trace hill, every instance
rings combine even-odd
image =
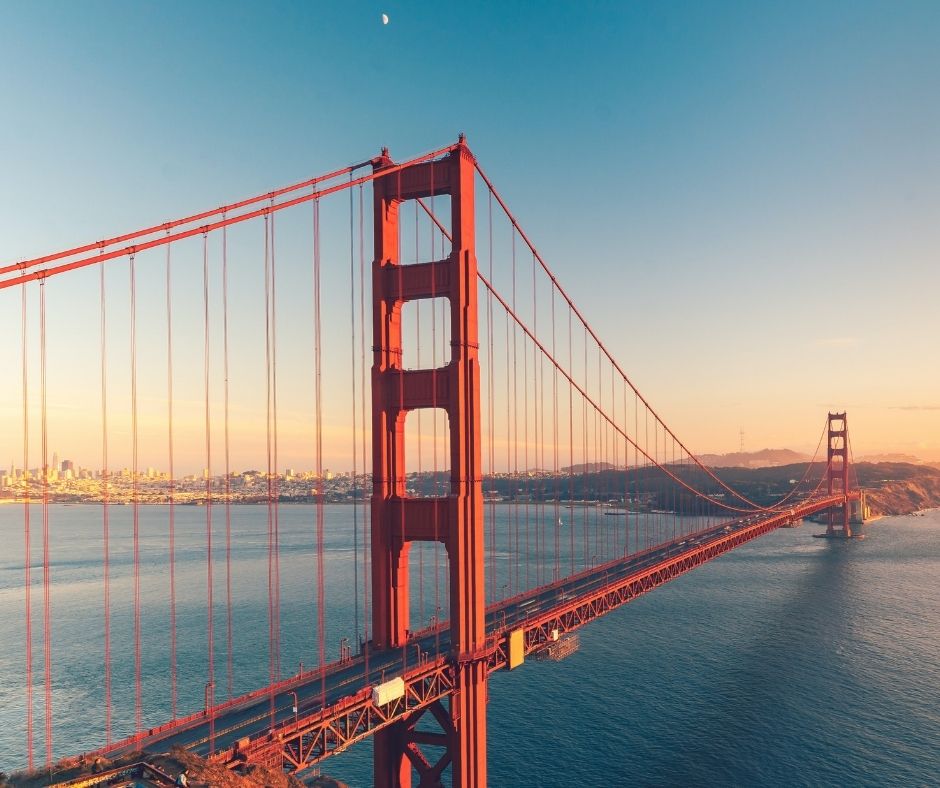
[[[940,468],[927,465],[915,465],[908,463],[857,463],[856,470],[860,485],[868,491],[868,500],[873,513],[888,515],[907,514],[918,510],[940,506]]]
[[[756,452],[737,452],[717,455],[713,454],[700,455],[699,459],[707,466],[714,468],[736,467],[747,468],[760,468],[784,466],[811,460],[810,456],[787,449],[764,449]]]
[[[891,515],[908,514],[918,510],[940,506],[940,469],[926,465],[906,463],[877,463],[864,462],[853,465],[853,474],[861,487],[867,491],[868,502],[874,515]],[[782,492],[789,479],[800,479],[806,470],[806,463],[801,463],[777,468],[753,469],[741,468],[723,469],[719,474],[724,481],[747,496],[760,501],[763,494],[768,504],[776,493]],[[810,471],[809,478],[818,479],[823,469],[823,464],[815,463],[820,467]]]
[[[556,496],[562,501],[607,503],[640,511],[660,509],[692,514],[719,513],[724,511],[720,502],[733,503],[731,496],[695,466],[672,466],[671,471],[685,483],[712,496],[715,503],[703,502],[653,468],[643,467],[624,469],[605,468],[577,473],[529,477],[509,475],[491,476],[484,479],[484,494],[496,500],[513,502],[553,500]],[[940,469],[929,466],[904,463],[858,463],[853,468],[853,485],[856,477],[860,486],[868,491],[872,513],[883,515],[905,514],[922,509],[940,506]],[[723,482],[750,500],[764,506],[772,506],[787,494],[804,475],[811,481],[809,487],[814,487],[824,473],[825,463],[815,462],[812,469],[803,462],[780,466],[716,468],[715,473]]]

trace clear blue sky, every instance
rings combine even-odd
[[[448,143],[461,131],[558,274],[647,396],[697,451],[734,451],[742,427],[749,447],[811,448],[827,407],[850,409],[856,453],[894,450],[940,456],[940,2],[383,3],[8,2],[0,5],[0,257],[5,263],[216,205],[371,156],[386,144],[399,158]]]

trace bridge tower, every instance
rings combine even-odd
[[[430,709],[444,733],[436,734],[415,731],[416,714],[377,733],[374,748],[374,785],[398,788],[411,786],[412,766],[420,773],[420,785],[439,786],[441,773],[451,765],[453,788],[474,788],[486,785],[486,700],[484,550],[480,447],[480,373],[478,353],[477,263],[475,255],[474,191],[474,160],[463,138],[447,157],[396,169],[386,150],[372,163],[375,170],[391,169],[387,175],[374,179],[373,347],[372,390],[373,416],[372,582],[373,598],[373,643],[379,648],[400,647],[407,642],[409,623],[408,554],[412,541],[441,541],[446,547],[449,565],[451,652],[457,683],[447,711],[440,703]],[[410,410],[439,407],[448,415],[450,447],[450,488],[448,496],[436,498],[409,498],[406,492],[404,428]],[[438,369],[403,370],[401,314],[406,301],[444,296],[449,300],[451,331],[451,360]],[[403,265],[399,257],[399,209],[403,201],[428,198],[434,195],[450,195],[452,250],[446,259]],[[436,764],[429,763],[417,745],[424,743],[447,748]]]
[[[846,413],[830,413],[828,415],[828,495],[841,493],[847,496],[849,489],[848,434]],[[847,497],[840,510],[836,507],[830,508],[828,514],[827,537],[853,537],[850,521],[850,506]]]

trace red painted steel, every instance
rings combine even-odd
[[[118,236],[86,244],[51,254],[0,267],[0,276],[34,267],[46,263],[97,250],[101,251],[106,247],[165,231],[169,233],[172,229],[208,218],[225,214],[267,200],[273,201],[276,197],[306,188],[313,187],[320,183],[334,179],[368,165],[368,161],[360,164],[350,166],[285,187],[220,207]]]
[[[828,413],[828,452],[827,491],[830,496],[837,494],[847,495],[849,490],[848,432],[846,412],[838,413]],[[836,536],[849,538],[853,535],[850,523],[850,507],[846,499],[841,506],[832,506],[828,512],[827,536]]]
[[[837,493],[833,496],[806,501],[785,512],[771,515],[752,525],[721,535],[669,557],[651,567],[625,577],[618,581],[607,581],[597,591],[567,601],[541,615],[526,620],[524,624],[526,655],[536,651],[554,641],[553,630],[563,635],[584,625],[647,592],[727,552],[783,526],[824,510],[845,499]],[[616,560],[587,570],[573,577],[604,575],[606,578],[623,559]],[[680,544],[690,535],[679,535],[668,544]],[[501,662],[491,663],[491,671],[507,666]],[[490,635],[498,640],[508,634],[496,632]],[[541,588],[523,598],[543,592],[546,588]]]
[[[173,326],[171,246],[166,246],[166,314],[167,336],[167,442],[169,475],[168,484],[168,536],[170,627],[170,684],[171,712],[173,720],[177,717],[178,709],[177,619],[176,612],[176,596],[175,497],[174,430],[173,341],[172,324]],[[106,405],[105,388],[103,382],[102,401],[102,423],[106,426]],[[102,375],[104,375],[104,323],[102,323]],[[107,457],[106,429],[103,429],[103,457]],[[104,305],[104,268],[102,264],[102,305]],[[103,489],[106,501],[107,484],[103,481]]]
[[[373,735],[378,739],[382,732],[399,725],[398,730],[411,736],[396,736],[410,762],[424,759],[413,747],[409,750],[407,738],[415,739],[414,725],[426,710],[431,710],[440,725],[452,727],[439,701],[455,692],[454,668],[446,659],[440,658],[420,663],[407,672],[403,697],[383,706],[375,704],[370,687],[364,687],[335,703],[312,714],[294,719],[256,738],[244,737],[233,747],[217,754],[216,760],[231,766],[248,763],[288,770],[295,773],[307,770],[331,755],[341,752],[351,745]],[[431,771],[440,766],[437,776],[450,762],[449,754],[432,766],[424,760]]]
[[[552,284],[552,307],[554,312],[554,295],[556,290],[569,306],[569,346],[570,342],[570,319],[572,314],[576,314],[593,340],[597,343],[599,353],[604,353],[625,384],[633,391],[636,398],[644,404],[647,410],[673,439],[675,445],[681,447],[687,454],[688,458],[724,489],[733,493],[735,497],[748,504],[748,507],[730,506],[712,498],[712,504],[729,511],[741,513],[752,511],[772,512],[780,509],[797,494],[812,468],[826,430],[823,428],[813,460],[808,464],[803,476],[789,492],[771,506],[760,506],[733,490],[684,446],[675,436],[623,372],[585,320],[583,316],[557,281],[532,244],[480,168],[476,163],[477,170],[488,187],[490,197],[495,196],[507,217],[533,253],[533,260],[539,262]],[[615,432],[619,431],[627,445],[631,445],[682,487],[700,497],[700,493],[681,480],[664,465],[658,462],[614,424],[613,420],[588,394],[562,367],[553,348],[550,352],[538,339],[534,325],[531,330],[520,318],[512,306],[497,293],[492,284],[492,273],[487,277],[478,272],[478,277],[488,292],[491,299],[495,297],[504,310],[520,328],[542,354],[597,411],[600,416],[612,426]],[[417,202],[431,220],[448,240],[452,239],[446,228],[420,197]]]
[[[33,654],[32,615],[31,592],[32,586],[31,573],[32,557],[31,553],[30,490],[28,482],[23,487],[24,564],[25,675],[26,707],[26,741],[29,770],[34,768]],[[23,452],[23,468],[25,473],[29,467],[29,402],[27,336],[27,295],[25,285],[21,292],[22,380]]]
[[[743,508],[731,505],[704,494],[682,479],[665,464],[656,459],[655,451],[651,455],[648,449],[640,447],[638,442],[627,434],[588,392],[586,387],[576,381],[573,377],[537,338],[533,330],[516,315],[510,304],[500,296],[493,286],[482,274],[477,274],[487,290],[491,293],[533,344],[543,355],[595,411],[597,416],[604,421],[627,442],[675,483],[696,496],[707,498],[714,505],[728,511],[739,513],[765,512],[769,513],[776,510],[776,505],[772,507]]]
[[[763,510],[760,506],[729,486],[710,468],[702,463],[671,430],[626,374],[549,268],[543,258],[481,167],[477,160],[474,165],[490,192],[496,199],[512,226],[532,253],[549,279],[552,285],[566,302],[570,310],[578,318],[585,330],[624,381],[634,392],[647,410],[699,468],[723,489],[744,503],[757,510]]]
[[[210,233],[220,229],[254,219],[268,216],[278,211],[304,204],[371,181],[376,177],[375,172],[364,176],[327,187],[296,197],[232,216],[224,216],[230,206],[204,214],[209,216],[222,214],[224,218],[205,224],[166,234],[150,240],[141,240],[136,244],[104,252],[103,247],[126,238],[141,238],[169,227],[175,228],[192,220],[196,217],[156,226],[115,239],[85,246],[65,253],[39,258],[35,261],[7,266],[3,270],[4,274],[20,271],[20,275],[0,281],[0,290],[35,280],[42,281],[59,274],[159,247],[184,239]],[[93,248],[99,249],[99,253],[55,266],[25,273],[24,268],[37,264],[39,260],[51,260],[89,251]],[[447,147],[421,156],[406,163],[392,166],[396,171],[431,159],[453,150],[455,146]],[[239,205],[253,204],[268,199],[268,194],[239,203]],[[281,194],[294,189],[289,187],[269,194]]]
[[[405,695],[388,706],[376,706],[368,686],[350,690],[350,694],[326,707],[287,721],[256,736],[247,736],[232,747],[218,752],[215,759],[231,766],[252,763],[301,773],[368,736],[390,735],[422,778],[422,785],[434,785],[449,764],[450,750],[433,763],[421,752],[419,744],[447,747],[447,735],[415,731],[416,719],[429,710],[446,733],[450,722],[440,703],[444,697],[453,697],[458,690],[458,666],[451,659],[430,657],[419,660],[405,672]],[[604,576],[606,582],[569,600],[561,597],[557,605],[518,622],[492,626],[480,651],[488,674],[508,667],[507,641],[510,630],[523,629],[526,656],[534,653],[555,642],[555,636],[570,633],[707,562],[787,524],[823,510],[845,499],[839,493],[802,501],[787,512],[766,516],[760,521],[728,533],[721,532],[682,551],[682,536],[670,543],[677,550],[655,564],[615,579],[618,566],[643,554],[617,559],[543,587],[537,588],[490,607],[491,612],[513,607],[573,580]],[[298,684],[301,676],[280,685],[279,690]],[[251,695],[230,703],[234,708]],[[429,634],[427,630],[412,634],[412,638]],[[650,553],[665,546],[656,545],[643,553]],[[342,667],[337,662],[330,669]]]
[[[215,761],[264,763],[298,772],[375,733],[374,784],[396,788],[410,786],[416,772],[421,786],[437,786],[449,767],[453,786],[486,786],[486,698],[488,673],[507,666],[508,632],[522,628],[526,654],[542,647],[659,585],[797,518],[828,510],[827,536],[851,537],[849,502],[859,496],[849,488],[849,446],[846,413],[828,413],[828,463],[816,489],[792,508],[783,506],[803,485],[815,463],[783,500],[761,507],[730,488],[688,451],[628,379],[560,285],[480,168],[464,141],[397,165],[384,150],[380,158],[220,209],[0,269],[0,289],[37,278],[40,284],[46,759],[52,756],[47,430],[46,438],[45,278],[117,257],[129,256],[134,504],[135,736],[110,746],[110,700],[107,701],[108,748],[116,753],[131,743],[154,744],[185,730],[208,724],[207,742],[212,753],[217,736],[237,730],[247,734],[214,754]],[[208,233],[221,229],[223,236],[224,363],[228,365],[225,227],[254,218],[264,218],[271,687],[231,699],[231,661],[228,667],[229,702],[214,705],[212,512],[206,511],[208,679],[204,712],[144,732],[141,728],[140,590],[137,521],[136,336],[134,254],[164,244],[167,250],[169,452],[173,476],[172,321],[169,252],[172,241],[200,234],[203,236],[205,465],[210,468]],[[373,499],[368,551],[371,553],[372,638],[364,645],[365,678],[348,688],[348,695],[326,706],[326,679],[350,658],[326,665],[323,620],[323,495],[320,481],[317,507],[319,681],[320,707],[276,724],[275,695],[314,681],[313,672],[280,682],[274,213],[305,202],[313,202],[317,399],[317,477],[322,480],[319,198],[360,186],[360,246],[362,246],[362,185],[371,181],[374,189],[375,258],[373,263]],[[485,619],[478,280],[488,289],[487,339],[493,343],[492,306],[494,300],[506,311],[506,336],[512,326],[512,360],[516,363],[516,328],[522,328],[523,467],[547,465],[544,360],[550,363],[555,478],[559,464],[558,377],[569,385],[569,442],[573,442],[572,403],[576,391],[583,403],[582,443],[586,469],[592,460],[618,465],[621,437],[625,464],[633,446],[635,465],[655,466],[676,484],[665,504],[678,512],[678,487],[703,498],[706,504],[753,515],[733,527],[700,532],[697,542],[677,533],[674,513],[671,540],[560,578],[558,526],[555,529],[554,582],[542,586],[541,567],[536,563],[536,587],[490,607],[503,621]],[[449,560],[450,653],[429,657],[410,628],[408,554],[412,541],[444,543]],[[441,498],[409,498],[406,487],[404,424],[410,411],[440,407],[447,413],[450,445],[450,492]],[[489,278],[479,273],[475,256],[474,182],[478,173],[512,224],[512,302],[504,300],[492,286],[492,247]],[[450,309],[451,356],[445,367],[404,370],[401,310],[408,301],[447,297]],[[400,259],[400,205],[414,200],[451,243],[451,254],[435,260],[432,228],[431,260],[407,265]],[[404,695],[378,706],[370,691],[369,650],[400,649]],[[531,327],[517,314],[515,241],[517,233],[533,253]],[[687,458],[742,503],[729,505],[697,489],[676,474]],[[215,720],[249,700],[269,694],[270,712],[216,731]],[[108,539],[104,279],[101,280],[104,536]],[[551,341],[538,338],[537,265],[551,281]],[[555,290],[568,306],[568,368],[556,347]],[[584,326],[583,382],[575,380],[571,323],[573,314]],[[623,377],[623,422],[628,412],[628,389],[634,390],[634,436],[618,421],[615,378]],[[535,503],[534,549],[544,555],[548,536],[543,503]],[[507,421],[510,407],[517,456],[519,436],[516,379],[507,384]],[[433,212],[436,194],[450,196],[450,227]],[[527,502],[524,522],[526,589],[531,548]],[[24,444],[28,444],[24,292]],[[231,588],[227,570],[228,659],[231,659]],[[610,362],[610,403],[604,393],[602,356]],[[175,715],[175,631],[172,633],[172,713]],[[226,486],[226,553],[230,555],[229,488]],[[225,462],[228,471],[228,390],[225,389]],[[275,204],[274,198],[311,186],[313,191]],[[584,512],[584,565],[589,554],[588,510]],[[25,516],[29,605],[29,504]],[[638,403],[644,403],[645,439],[641,439]],[[353,179],[353,170],[372,164],[372,173]],[[50,261],[67,261],[47,270],[26,270]],[[592,394],[594,345],[597,348],[596,394]],[[515,560],[520,554],[520,528],[515,520]],[[350,203],[350,260],[353,263],[352,198]],[[529,457],[531,407],[535,456]],[[418,720],[435,721],[439,730],[431,733]],[[32,713],[28,720],[29,755],[32,761]],[[594,550],[601,555],[595,513]],[[348,183],[322,183],[348,173]],[[119,242],[139,240],[137,245],[115,250]],[[439,748],[444,753],[430,758],[425,748]],[[418,646],[417,661],[409,659],[409,649]],[[623,562],[644,558],[644,568]],[[27,662],[32,639],[27,621]],[[211,472],[205,489],[211,504]]]
[[[270,728],[263,723],[257,733],[248,733],[233,746],[218,750],[214,759],[232,765],[252,763],[302,772],[360,740],[401,723],[395,736],[411,763],[422,763],[415,750],[425,736],[415,736],[413,713],[424,709],[457,691],[458,667],[451,659],[422,656],[404,672],[406,690],[402,701],[385,707],[374,704],[369,685],[350,688],[349,694],[328,706]],[[489,673],[507,667],[506,642],[509,630],[523,628],[526,654],[530,654],[555,641],[553,629],[562,634],[575,630],[679,576],[781,526],[838,504],[846,498],[839,493],[806,500],[787,510],[726,534],[722,532],[684,550],[677,550],[651,566],[615,579],[617,566],[666,546],[681,547],[680,541],[655,546],[639,554],[615,560],[491,606],[491,613],[516,606],[568,581],[604,576],[605,582],[571,599],[560,597],[558,604],[516,623],[499,625],[498,617],[485,640],[480,654]],[[206,722],[206,710],[123,740],[90,756],[143,748],[159,752],[159,740]],[[318,679],[319,670],[305,672],[272,686],[218,705],[213,711],[217,717],[271,691],[281,693]],[[440,761],[418,768],[431,777],[447,766]],[[327,674],[343,668],[342,661],[326,667]],[[411,637],[428,635],[428,629]],[[858,493],[849,493],[848,500],[854,499]]]
[[[372,590],[374,646],[384,648],[405,645],[409,635],[408,554],[411,542],[438,540],[445,544],[449,558],[452,657],[455,664],[455,689],[450,702],[450,722],[446,733],[454,786],[482,786],[486,784],[486,666],[482,654],[485,637],[484,550],[480,447],[480,385],[474,215],[474,161],[463,140],[444,158],[395,169],[386,151],[374,163],[375,257],[373,271],[373,304],[374,364],[372,374],[373,418]],[[404,429],[408,411],[430,407],[444,408],[449,418],[452,487],[447,498],[416,500],[406,496]],[[452,358],[440,370],[403,370],[401,311],[407,301],[446,295],[450,305]],[[399,258],[399,214],[401,202],[447,194],[451,199],[452,254],[442,260],[405,266]],[[435,766],[425,766],[417,754],[418,742],[408,739],[414,721],[405,720],[382,730],[376,737],[374,779],[377,786],[410,786],[412,766],[416,766],[424,785]]]
[[[45,714],[45,746],[47,767],[51,767],[53,759],[52,660],[50,531],[49,514],[49,491],[50,469],[48,457],[47,359],[46,348],[47,323],[46,318],[46,293],[44,285],[40,290],[40,398],[42,471],[42,509],[43,603],[43,647]]]

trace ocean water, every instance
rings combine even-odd
[[[843,543],[811,538],[819,526],[777,531],[682,577],[582,630],[580,650],[561,663],[534,662],[491,678],[488,718],[490,784],[494,786],[745,785],[940,785],[940,510],[917,517],[887,518],[865,528],[866,540]],[[101,516],[98,506],[54,506],[50,508],[53,568],[52,604],[54,740],[56,756],[97,746],[104,739],[100,562]],[[233,507],[233,692],[240,693],[264,684],[268,678],[267,523],[263,507]],[[4,505],[0,511],[0,769],[9,771],[26,760],[23,646],[22,508]],[[180,714],[201,708],[206,678],[205,509],[177,507],[177,607]],[[156,724],[170,716],[165,507],[141,507],[144,726]],[[316,662],[316,581],[311,508],[281,507],[282,675]],[[129,733],[134,727],[130,507],[111,507],[114,735]],[[341,638],[354,632],[351,507],[328,507],[325,525],[326,652],[335,658]],[[33,508],[34,701],[38,761],[43,759],[42,598],[38,506]],[[217,700],[227,696],[223,511],[213,508]],[[323,771],[357,786],[371,783],[371,748],[367,741],[324,763]],[[424,595],[413,582],[412,611],[424,621],[447,602],[434,595],[434,572],[444,572],[443,559],[429,548],[411,560],[424,566]],[[602,553],[618,550],[618,534],[635,542],[641,524],[601,516],[593,546]],[[508,571],[508,544],[498,542],[492,591],[501,596],[525,582]],[[497,533],[511,533],[514,507],[497,507]],[[542,569],[544,582],[552,570],[549,544]]]

